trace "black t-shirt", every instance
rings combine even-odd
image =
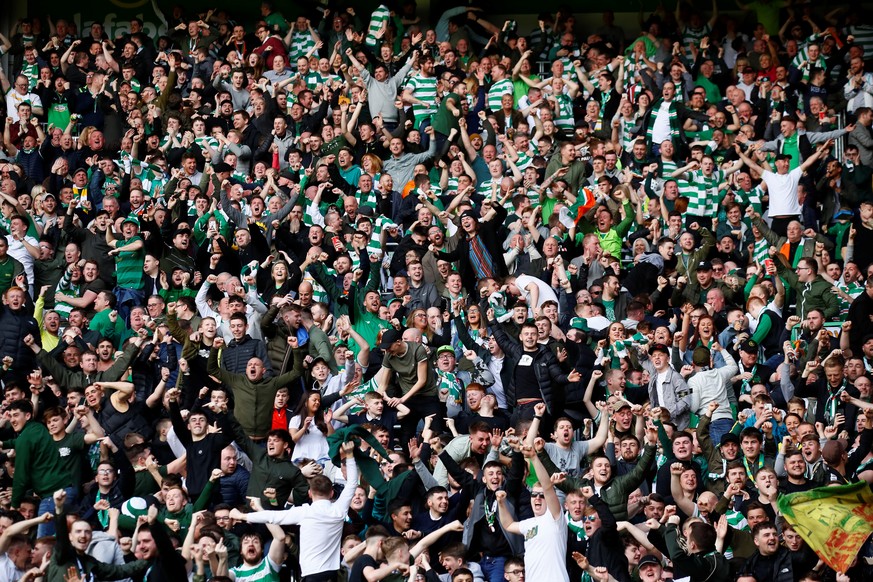
[[[537,352],[524,352],[517,365],[515,373],[516,398],[520,400],[530,398],[542,398],[539,388],[534,370],[534,357]]]
[[[349,576],[349,582],[366,582],[366,579],[363,574],[365,568],[369,566],[377,569],[380,567],[379,562],[372,557],[366,554],[363,554],[355,560]]]

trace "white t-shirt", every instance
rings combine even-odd
[[[25,247],[22,241],[13,239],[12,235],[7,235],[8,249],[8,255],[13,257],[21,263],[27,276],[29,285],[34,282],[34,272],[33,268],[34,262],[34,258]],[[31,246],[38,247],[39,241],[30,235],[24,237]]]
[[[303,459],[312,459],[318,462],[322,462],[328,460],[329,449],[326,437],[316,425],[315,422],[311,422],[306,432],[294,446],[292,454],[292,462],[296,462]],[[295,415],[289,422],[289,429],[298,430],[302,424],[302,419],[300,415]]]
[[[19,94],[14,88],[11,88],[6,94],[7,112],[7,116],[12,118],[14,122],[18,122],[20,118],[18,114],[18,105],[23,102],[26,101],[30,103],[32,108],[35,107],[42,107],[41,99],[34,93],[28,93],[24,95]]]
[[[789,216],[799,216],[802,212],[802,208],[798,200],[797,191],[799,181],[802,175],[802,170],[798,167],[786,174],[775,174],[766,170],[762,175],[762,180],[767,184],[769,196],[769,213],[770,217]]]
[[[661,144],[663,141],[671,139],[671,133],[669,119],[669,114],[671,102],[663,101],[656,115],[652,129],[652,143],[657,144]]]
[[[525,554],[524,558],[526,578],[533,581],[562,582],[570,582],[566,566],[566,557],[568,529],[563,511],[557,518],[553,518],[547,509],[544,514],[538,517],[529,518],[518,523],[519,529],[525,540]]]
[[[540,308],[545,301],[554,301],[557,305],[558,299],[552,288],[539,278],[526,275],[519,275],[516,279],[516,284],[527,304],[532,308]],[[531,283],[535,284],[539,291],[538,301],[536,305],[532,305],[531,300],[531,293],[527,288]]]

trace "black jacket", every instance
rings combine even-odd
[[[623,550],[624,546],[617,530],[617,522],[607,505],[596,494],[587,501],[595,509],[603,525],[588,539],[586,555],[592,567],[605,567],[620,582],[630,582],[628,562]]]
[[[537,343],[537,348],[533,356],[533,366],[539,389],[549,413],[563,409],[568,380],[567,374],[563,373],[553,352],[546,346]],[[501,375],[508,405],[514,407],[516,403],[516,390],[514,373],[519,361],[525,353],[522,344],[510,337],[496,321],[488,321],[488,328],[505,354],[504,364],[501,371]]]
[[[478,233],[483,245],[491,255],[495,277],[508,277],[508,270],[503,257],[502,239],[500,235],[500,230],[508,215],[507,210],[498,204],[493,218],[485,222],[480,222]],[[442,252],[435,252],[437,258],[452,262],[457,261],[465,288],[471,296],[478,296],[476,287],[477,279],[476,271],[470,260],[470,239],[463,235],[454,251],[448,253]]]

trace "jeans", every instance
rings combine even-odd
[[[504,569],[506,558],[504,557],[495,557],[483,556],[479,563],[483,573],[484,577],[487,582],[505,582]]]
[[[42,515],[46,513],[54,514],[55,506],[52,492],[40,501],[37,515]],[[37,538],[55,535],[55,525],[53,520],[45,523],[41,523],[38,527],[37,532]],[[76,490],[72,487],[65,488],[66,494],[65,506],[68,508],[75,507],[77,500]]]
[[[709,431],[710,432],[711,440],[714,446],[718,446],[722,436],[730,431],[734,424],[734,420],[725,418],[712,421]]]
[[[117,301],[116,308],[119,317],[128,325],[130,313],[133,307],[143,304],[145,297],[141,290],[135,289],[116,287],[113,291]]]

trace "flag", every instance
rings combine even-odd
[[[864,543],[873,531],[873,495],[867,483],[862,481],[848,485],[818,488],[803,492],[780,496],[777,501],[778,508],[785,518],[807,543],[826,564],[838,572],[845,573],[852,564]]]
[[[577,193],[577,199],[575,204],[570,208],[575,214],[574,222],[578,222],[589,210],[595,206],[596,202],[596,195],[592,190],[586,187],[580,187]]]

